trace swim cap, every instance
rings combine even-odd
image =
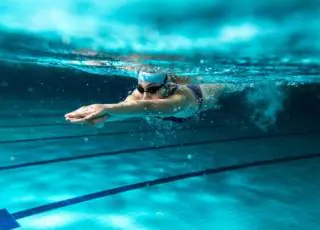
[[[164,73],[151,73],[143,72],[139,72],[138,75],[138,81],[141,82],[148,82],[152,83],[163,84],[166,78],[166,74]]]

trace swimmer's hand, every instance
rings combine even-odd
[[[102,104],[92,104],[94,105],[84,106],[76,110],[69,113],[65,114],[65,119],[71,123],[78,124],[99,125],[99,126],[103,125],[104,122],[110,118],[110,116],[106,111],[106,107]]]

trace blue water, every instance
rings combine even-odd
[[[319,5],[317,1],[254,2],[250,0],[240,1],[170,1],[124,0],[112,2],[77,0],[60,2],[48,0],[37,2],[33,1],[3,0],[0,4],[0,100],[0,230],[5,229],[5,224],[18,223],[22,229],[109,229],[141,230],[188,229],[243,230],[251,229],[316,230],[320,223],[319,177],[320,135],[320,60]],[[72,125],[65,122],[63,115],[81,106],[96,103],[114,103],[124,99],[136,84],[135,70],[141,67],[163,70],[189,78],[200,83],[227,83],[236,86],[245,86],[246,90],[222,98],[217,108],[203,114],[202,118],[181,125],[137,119],[109,123],[100,128]]]

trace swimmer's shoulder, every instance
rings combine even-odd
[[[177,95],[183,96],[187,98],[188,100],[192,100],[194,99],[194,95],[192,91],[188,86],[187,84],[183,85],[178,84],[174,84],[176,85],[176,89],[175,89],[173,94],[172,95],[172,96]]]
[[[173,74],[168,74],[168,78],[169,82],[181,85],[192,84],[192,79],[189,77],[178,76]]]
[[[141,94],[137,91],[139,90],[134,89],[132,93],[131,91],[131,95],[130,93],[125,100],[126,102],[131,101],[135,101],[141,99]]]

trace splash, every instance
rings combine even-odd
[[[284,104],[286,97],[285,88],[285,84],[276,84],[268,82],[263,84],[258,84],[254,87],[252,89],[247,95],[247,102],[249,106],[254,110],[251,116],[251,120],[262,130],[267,131],[270,127],[276,123],[278,114],[284,109]]]

